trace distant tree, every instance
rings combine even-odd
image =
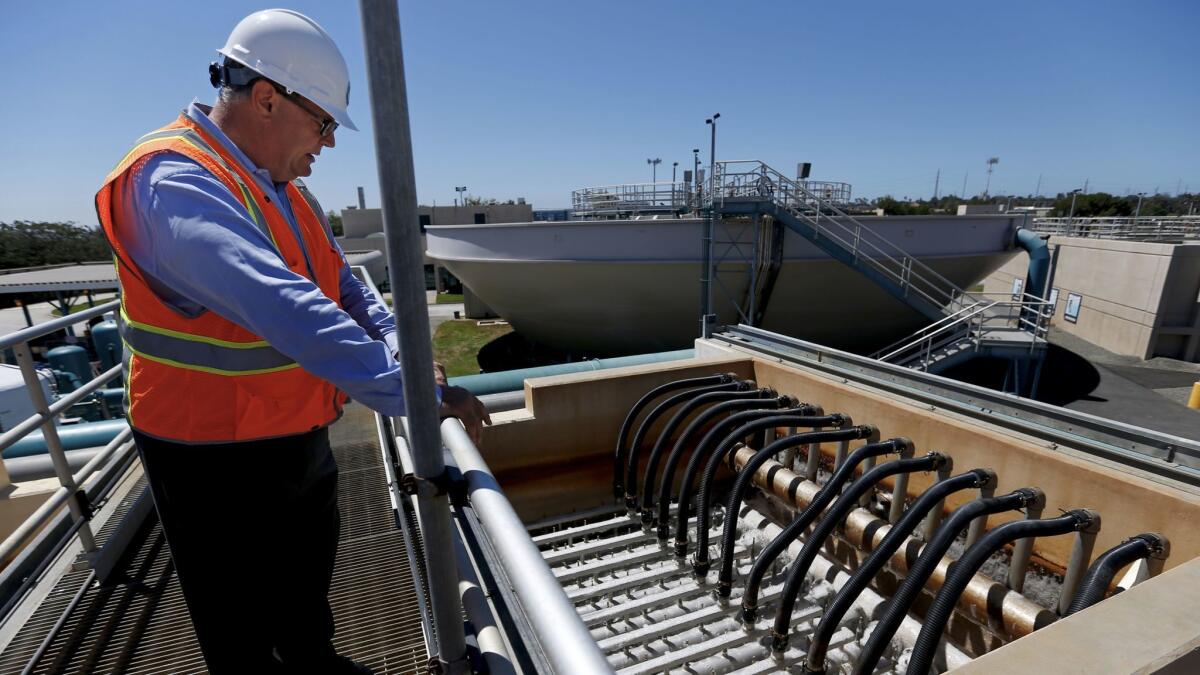
[[[15,221],[11,223],[0,223],[0,269],[7,269],[89,261],[105,261],[111,259],[112,253],[100,229],[77,225],[72,222],[61,223],[22,221]]]
[[[882,209],[885,215],[925,215],[930,213],[931,209],[929,203],[903,201],[897,200],[889,195],[886,195],[876,200],[875,205],[877,209]]]
[[[339,237],[344,235],[342,217],[333,211],[328,211],[326,214],[327,220],[334,235]]]

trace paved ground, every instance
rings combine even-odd
[[[1192,439],[1200,439],[1200,411],[1187,408],[1186,404],[1193,383],[1200,380],[1200,364],[1184,362],[1160,357],[1145,361],[1115,354],[1067,333],[1051,330],[1050,339],[1052,350],[1042,377],[1043,394],[1038,397],[1067,408]],[[1067,393],[1066,400],[1054,400],[1055,393]]]

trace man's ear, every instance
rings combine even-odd
[[[279,102],[279,95],[275,88],[265,79],[258,79],[251,86],[250,98],[254,109],[257,115],[265,117],[269,117],[273,114],[275,107]]]

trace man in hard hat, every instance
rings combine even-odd
[[[388,416],[405,412],[393,317],[352,275],[317,202],[298,179],[309,175],[320,152],[335,145],[336,128],[356,129],[347,113],[349,81],[346,63],[330,36],[310,18],[285,9],[252,13],[235,27],[209,74],[220,95],[212,108],[193,102],[176,121],[140,139],[106,179],[96,198],[98,216],[115,254],[121,289],[127,411],[196,632],[211,673],[359,673],[371,671],[335,653],[328,595],[338,537],[337,472],[329,446],[328,426],[339,418],[346,395]],[[460,417],[476,440],[487,412],[466,390],[447,386],[438,372],[441,415]]]

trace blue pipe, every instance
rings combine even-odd
[[[1018,228],[1015,235],[1017,244],[1027,251],[1030,258],[1024,288],[1024,292],[1043,299],[1047,297],[1046,285],[1048,278],[1051,258],[1047,242],[1037,233],[1025,228]]]
[[[125,419],[113,419],[58,426],[57,432],[65,451],[93,447],[104,446],[128,427]],[[47,450],[42,431],[35,431],[25,436],[3,451],[3,459],[43,454]]]
[[[523,390],[525,379],[607,369],[620,367],[689,359],[694,358],[694,349],[673,351],[594,360],[572,363],[448,378],[449,385],[463,387],[476,396]]]

